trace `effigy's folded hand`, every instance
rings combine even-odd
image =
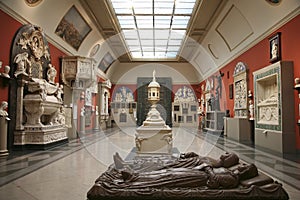
[[[207,163],[202,163],[202,164],[195,167],[192,169],[202,170],[206,168],[206,167],[210,167],[212,166]]]
[[[184,159],[187,158],[195,157],[199,157],[199,155],[194,152],[189,152],[185,153],[182,153],[180,154],[180,158]]]

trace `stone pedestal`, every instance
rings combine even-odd
[[[7,156],[9,154],[7,148],[7,117],[3,116],[0,116],[0,156]]]
[[[68,142],[67,141],[68,137],[67,139],[66,127],[62,125],[50,125],[46,126],[35,126],[37,127],[30,126],[26,127],[26,125],[24,132],[15,132],[14,137],[14,144],[16,147],[20,146],[20,147],[25,145],[32,149],[46,149],[51,146],[55,146],[55,144]]]
[[[80,116],[80,133],[85,133],[85,116]]]
[[[96,131],[100,130],[99,129],[99,117],[97,114],[94,118],[94,126],[93,130]]]
[[[150,153],[167,154],[171,154],[172,148],[172,131],[170,127],[160,128],[153,128],[139,127],[137,130],[136,140],[137,148],[137,153]]]
[[[227,118],[226,128],[224,128],[224,132],[226,132],[228,138],[236,140],[236,141],[250,143],[251,141],[251,125],[249,120],[244,118]]]

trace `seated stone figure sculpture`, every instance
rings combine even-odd
[[[257,176],[258,172],[255,165],[243,165],[234,170],[230,170],[226,168],[238,164],[239,159],[236,154],[226,154],[221,156],[219,160],[215,160],[209,157],[202,157],[194,153],[189,153],[185,154],[181,154],[180,158],[176,159],[173,163],[169,163],[152,171],[134,171],[129,164],[123,161],[119,154],[114,155],[115,168],[120,172],[121,176],[116,178],[112,187],[121,188],[140,189],[152,187],[153,188],[159,188],[163,187],[170,188],[184,187],[193,188],[199,187],[218,188],[228,189],[237,187],[240,180]]]

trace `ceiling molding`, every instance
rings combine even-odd
[[[252,35],[254,32],[250,24],[247,20],[246,18],[237,7],[233,4],[217,26],[215,30],[225,42],[229,50],[232,51]]]

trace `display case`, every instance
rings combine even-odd
[[[187,102],[183,103],[179,102],[175,102],[172,104],[173,120],[173,126],[194,126],[198,126],[199,122],[198,115],[198,103],[196,102]]]
[[[294,152],[296,148],[295,139],[295,132],[294,119],[295,115],[294,102],[294,92],[293,88],[294,82],[293,71],[293,63],[286,61],[280,61],[254,72],[254,94],[255,116],[255,144],[259,146],[283,153]]]
[[[220,133],[224,131],[224,122],[225,112],[221,111],[207,111],[206,114],[205,126],[204,130],[208,132],[218,132]]]

